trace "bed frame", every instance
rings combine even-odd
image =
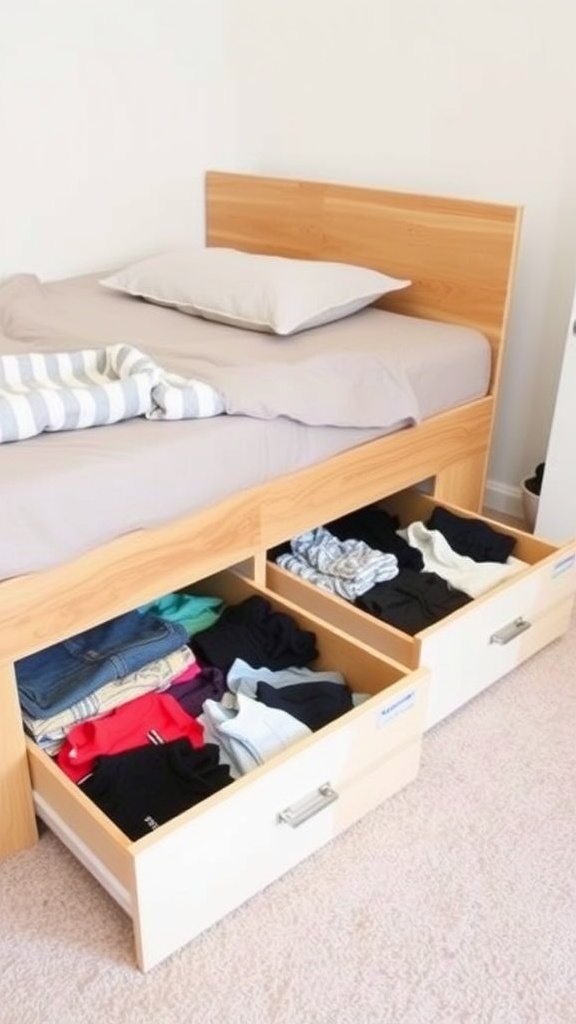
[[[480,328],[492,346],[492,377],[488,396],[402,431],[361,445],[323,462],[237,494],[208,509],[157,528],[128,534],[57,568],[0,583],[0,719],[3,727],[0,748],[0,857],[34,844],[37,835],[25,748],[13,670],[14,661],[160,595],[247,559],[253,578],[263,580],[266,549],[295,534],[423,480],[432,479],[434,496],[475,511],[481,507],[498,389],[520,221],[519,207],[312,182],[209,171],[206,177],[206,236],[208,244],[303,258],[318,258],[360,264],[413,280],[412,287],[386,296],[380,304],[397,312]]]

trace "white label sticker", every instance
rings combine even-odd
[[[416,690],[413,689],[396,698],[378,711],[378,727],[382,727],[398,715],[407,711],[414,705],[416,698]]]
[[[562,559],[553,566],[552,574],[553,578],[570,569],[573,565],[576,559],[576,555],[573,553]]]

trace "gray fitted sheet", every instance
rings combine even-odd
[[[237,415],[211,419],[164,422],[137,419],[99,428],[51,434],[0,446],[0,580],[55,566],[128,532],[165,523],[171,519],[210,506],[241,489],[274,479],[391,431],[308,425],[282,417],[266,421]],[[486,395],[490,372],[490,346],[482,334],[470,329],[407,317],[371,308],[340,321],[283,340],[214,323],[108,291],[100,286],[98,274],[44,284],[31,275],[17,275],[0,286],[0,354],[85,348],[122,342],[140,347],[166,369],[189,376],[190,359],[199,358],[231,366],[299,359],[330,351],[364,351],[386,353],[403,365],[419,401],[422,419]]]

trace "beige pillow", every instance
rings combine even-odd
[[[175,308],[182,312],[238,327],[281,335],[287,335],[348,316],[389,292],[409,286],[410,281],[391,277],[370,269],[350,264],[292,259],[217,247],[189,247],[162,253],[131,265],[100,281],[104,286]]]

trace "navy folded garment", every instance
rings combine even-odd
[[[219,702],[227,689],[225,678],[218,668],[210,666],[204,666],[199,674],[192,679],[181,683],[175,682],[169,687],[168,693],[177,700],[181,707],[192,717],[199,717],[202,713],[204,701],[210,699]]]
[[[304,667],[318,657],[315,635],[309,631],[302,630],[288,614],[275,610],[267,599],[259,595],[253,595],[236,605],[228,606],[214,625],[193,635],[188,642],[199,661],[215,666],[226,676],[235,659],[240,658],[251,665],[276,670],[292,667]]]
[[[33,718],[45,718],[62,711],[111,681],[122,678],[171,653],[186,644],[188,635],[184,627],[147,612],[131,611],[16,662],[15,671],[19,697],[22,708]]]
[[[347,686],[324,680],[308,683],[299,683],[278,688],[262,681],[257,682],[257,699],[266,705],[286,712],[307,726],[311,731],[315,731],[349,711],[353,706],[351,693]]]
[[[450,587],[446,581],[433,572],[417,572],[408,568],[400,571],[393,580],[378,584],[356,600],[355,604],[371,614],[385,621],[408,634],[413,635],[440,620],[471,601],[470,596],[455,588]]]
[[[373,506],[368,506],[345,515],[327,524],[327,529],[341,540],[352,539],[362,540],[371,548],[395,555],[400,569],[407,568],[418,570],[423,568],[423,557],[419,550],[410,546],[406,540],[398,535],[397,531],[400,527],[400,522],[397,516],[390,515],[386,510]]]
[[[182,738],[163,744],[136,748],[98,758],[93,773],[79,783],[79,787],[105,812],[130,839],[136,840],[229,784],[233,781],[227,766],[219,764],[219,747],[214,744],[206,744],[200,748],[193,748],[188,739]]]

